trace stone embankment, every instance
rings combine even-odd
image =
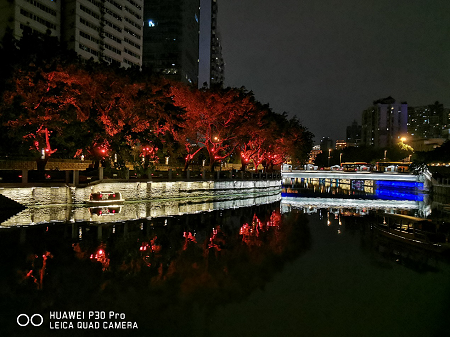
[[[439,178],[437,179],[433,179],[432,189],[432,193],[433,201],[442,204],[450,204],[450,179],[448,178]]]
[[[117,181],[109,180],[101,181],[82,186],[72,186],[60,184],[59,186],[9,186],[4,185],[0,187],[0,194],[24,206],[36,206],[70,204],[82,204],[89,199],[90,193],[106,191],[120,192],[126,201],[138,201],[160,199],[203,197],[209,197],[220,196],[226,194],[246,194],[271,191],[281,191],[281,179],[264,180],[225,180],[215,181],[213,180],[205,181]]]

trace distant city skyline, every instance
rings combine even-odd
[[[275,4],[269,0],[225,1],[218,0],[220,6],[218,23],[222,34],[222,44],[225,63],[225,85],[236,87],[244,86],[255,93],[256,98],[263,103],[269,103],[275,112],[288,112],[290,116],[297,116],[308,129],[315,134],[315,144],[324,136],[334,139],[345,139],[347,127],[355,120],[360,124],[362,112],[372,105],[373,101],[390,96],[411,106],[425,106],[438,101],[450,108],[450,47],[447,42],[450,23],[447,19],[450,13],[450,2],[441,0],[431,2],[419,1],[393,1],[384,0],[359,2],[344,0],[337,2],[330,0],[301,1],[288,0]]]

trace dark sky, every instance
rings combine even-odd
[[[450,0],[222,0],[218,0],[219,10],[218,21],[225,63],[225,85],[236,87],[244,86],[255,93],[256,98],[263,103],[269,103],[273,110],[280,113],[286,111],[291,116],[296,115],[308,129],[316,135],[316,143],[324,136],[328,136],[335,140],[345,138],[345,128],[355,119],[361,124],[361,112],[372,104],[374,100],[390,96],[411,106],[432,104],[437,100],[450,108]]]

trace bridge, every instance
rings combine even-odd
[[[416,182],[423,182],[426,186],[426,180],[424,176],[405,173],[389,172],[382,173],[372,172],[363,172],[365,171],[357,172],[331,171],[327,171],[319,170],[321,171],[305,170],[293,170],[291,171],[282,171],[282,178],[284,182],[286,180],[290,182],[294,179],[333,179],[367,180],[401,181]]]

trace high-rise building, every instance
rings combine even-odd
[[[330,149],[333,149],[333,143],[331,138],[327,137],[322,137],[322,139],[320,141],[320,149],[322,152],[326,152]]]
[[[439,138],[443,136],[443,134],[447,128],[448,120],[448,113],[442,104],[436,102],[430,105],[417,107],[408,107],[408,133],[412,138],[417,139],[424,138],[428,139],[433,138]]]
[[[363,145],[372,146],[379,148],[388,147],[397,143],[399,138],[406,135],[407,131],[407,121],[408,119],[407,102],[398,102],[393,98],[389,96],[389,97],[382,99],[373,102],[373,106],[362,112],[362,135],[361,140]]]
[[[215,85],[222,85],[224,81],[224,63],[222,53],[222,49],[217,19],[218,15],[218,7],[217,0],[200,0],[200,18],[199,69],[199,86],[203,86],[206,82],[206,86]]]
[[[62,39],[68,43],[69,48],[73,49],[84,58],[97,60],[102,59],[110,63],[125,66],[142,66],[143,16],[143,4],[141,0],[65,0],[62,7],[64,20],[62,28]]]
[[[22,30],[26,27],[30,27],[34,33],[43,34],[49,33],[53,36],[60,37],[61,11],[61,1],[55,1],[43,0],[39,1],[31,0],[16,0],[12,1],[0,1],[0,37],[3,37],[7,29],[11,30],[13,35],[16,39],[20,39],[22,35]]]
[[[347,126],[346,131],[346,140],[347,146],[356,146],[361,142],[361,138],[362,128],[360,124],[359,126],[357,122],[355,119],[350,126]]]
[[[151,70],[155,73],[161,74],[166,77],[192,84],[198,84],[199,38],[199,29],[200,15],[199,0],[144,0],[144,24],[143,35],[144,39],[143,50],[143,65]]]
[[[49,33],[67,43],[68,47],[74,50],[83,58],[87,59],[102,60],[125,67],[142,65],[143,19],[143,0],[66,0],[62,1],[42,0],[13,0],[2,2],[0,9],[0,31],[3,35],[8,28],[12,29],[14,37],[18,39],[22,36],[22,30],[26,25],[36,32],[44,34]]]

